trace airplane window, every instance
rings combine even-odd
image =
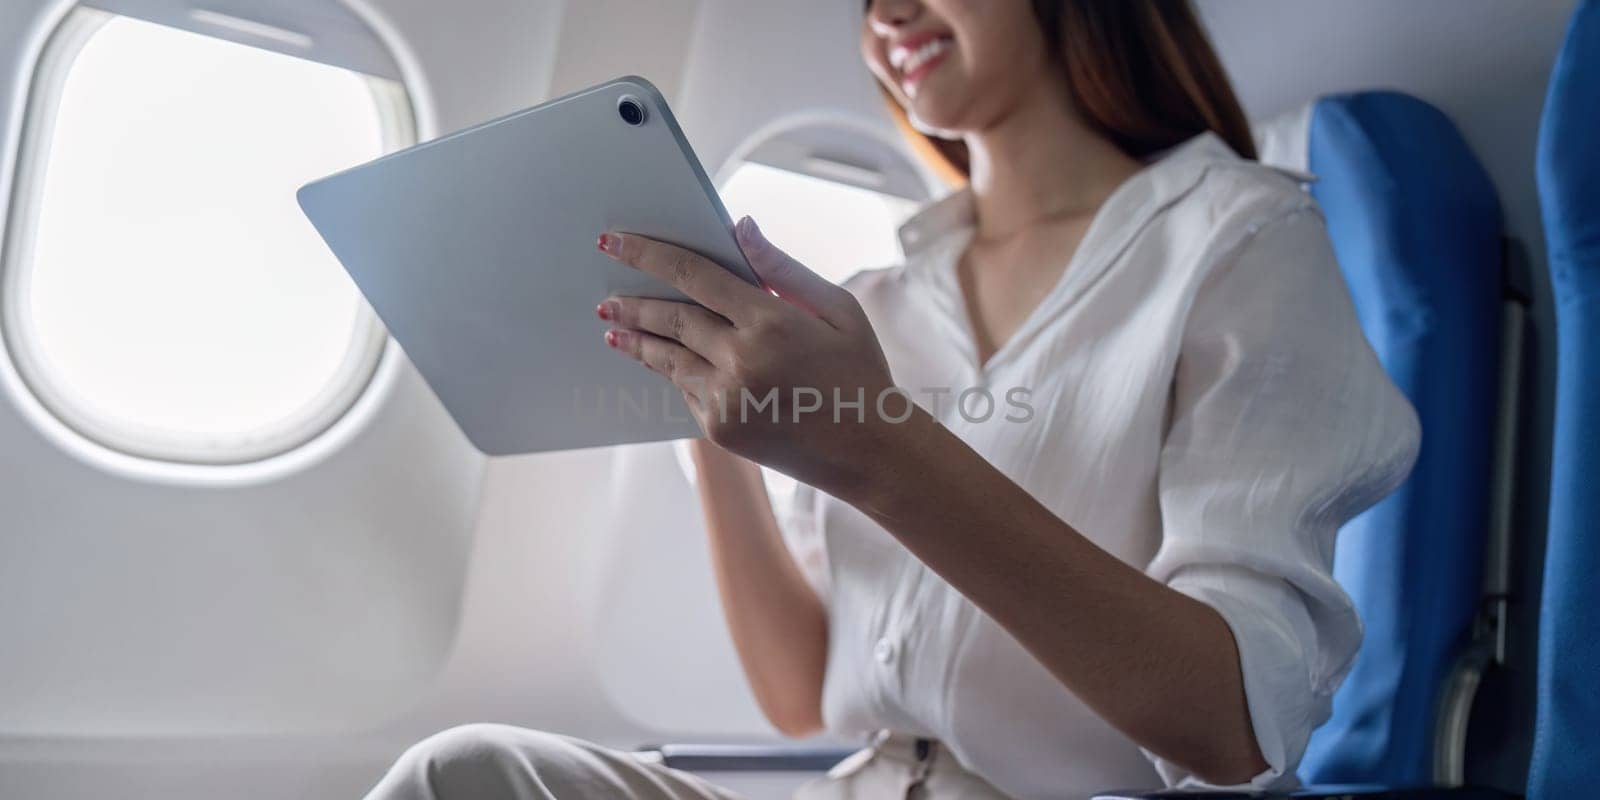
[[[900,254],[896,233],[899,225],[916,207],[911,201],[867,189],[753,162],[744,162],[724,180],[720,195],[734,220],[746,214],[754,217],[770,240],[821,275],[838,283],[861,269],[888,266],[899,260]]]
[[[59,33],[41,63],[29,117],[6,257],[6,338],[19,371],[36,397],[66,424],[103,445],[141,457],[193,463],[240,463],[277,455],[310,440],[348,410],[371,379],[388,336],[295,204],[299,185],[415,141],[410,106],[400,85],[339,68],[125,17],[80,9],[68,23],[81,29],[75,37]]]

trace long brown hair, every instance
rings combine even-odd
[[[1243,158],[1257,157],[1248,123],[1225,72],[1189,0],[1031,0],[1033,11],[1050,47],[1050,55],[1065,70],[1071,103],[1085,122],[1130,156],[1142,159],[1208,130],[1213,131]],[[925,135],[912,128],[904,108],[881,85],[893,116],[914,147],[948,182],[963,183],[970,174],[970,156],[965,143]]]

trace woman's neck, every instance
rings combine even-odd
[[[964,137],[971,156],[971,187],[975,200],[978,239],[983,240],[1006,239],[1043,221],[1092,214],[1112,192],[1143,165],[1088,128],[1071,107],[1062,79],[1039,80],[1029,97],[1022,97],[1011,112],[983,130]]]

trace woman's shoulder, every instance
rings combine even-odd
[[[1266,165],[1239,155],[1213,133],[1199,136],[1168,154],[1158,166],[1151,182],[1158,199],[1164,198],[1170,202],[1163,217],[1167,223],[1192,234],[1207,233],[1206,238],[1227,239],[1256,229],[1276,219],[1307,211],[1320,214],[1315,201],[1306,187],[1314,178],[1308,174]]]
[[[1219,159],[1209,164],[1194,189],[1191,204],[1210,226],[1221,234],[1252,231],[1278,220],[1305,212],[1320,216],[1320,208],[1306,187],[1312,176],[1261,164],[1256,161],[1233,157]]]
[[[1207,155],[1205,162],[1192,174],[1185,194],[1172,203],[1154,229],[1154,240],[1170,257],[1164,272],[1192,298],[1224,276],[1247,274],[1253,283],[1292,293],[1306,286],[1326,286],[1342,279],[1322,211],[1307,187],[1313,176],[1268,166],[1225,152]]]

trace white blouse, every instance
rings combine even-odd
[[[901,228],[906,264],[859,274],[847,283],[871,319],[898,384],[988,460],[1100,547],[1219,611],[1236,636],[1253,729],[1269,769],[1252,782],[1258,787],[1291,785],[1310,732],[1329,715],[1330,700],[1357,651],[1363,630],[1351,602],[1330,575],[1336,531],[1403,481],[1418,451],[1419,427],[1413,410],[1385,373],[1362,334],[1316,205],[1300,184],[1307,179],[1241,159],[1210,133],[1186,143],[1130,179],[1105,202],[1053,291],[988,362],[979,364],[955,267],[973,233],[971,196],[961,192],[926,209]],[[828,605],[830,624],[823,716],[830,731],[852,734],[884,729],[940,739],[968,769],[1017,798],[1069,798],[1115,788],[1198,784],[1179,768],[1142,750],[1074,697],[1010,635],[863,514],[823,493],[802,487],[776,509],[789,546]],[[974,547],[1006,530],[972,531]]]

